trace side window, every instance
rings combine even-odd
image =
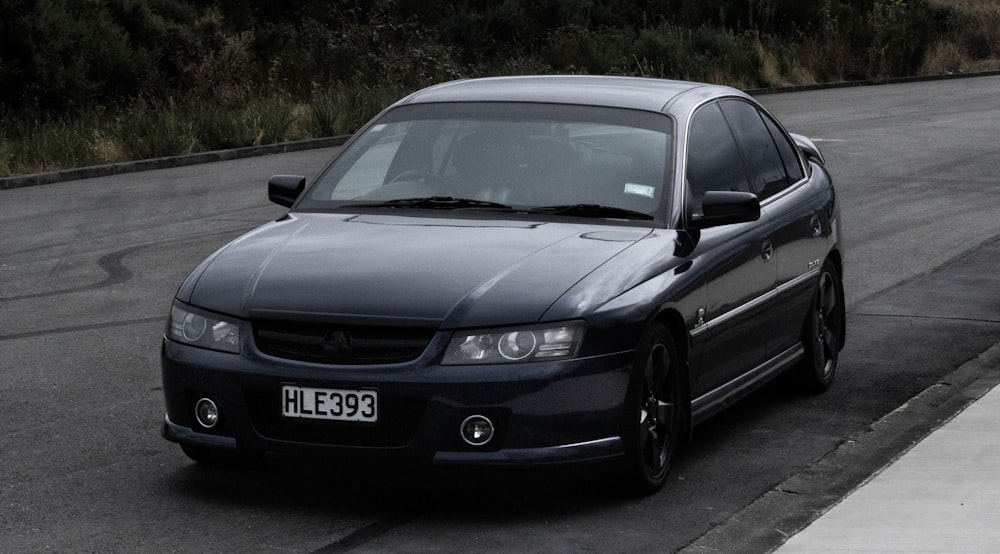
[[[750,181],[751,190],[761,200],[780,192],[790,184],[782,158],[775,143],[758,109],[750,103],[738,100],[725,100],[720,103],[723,112],[732,129],[745,160]]]
[[[695,211],[700,211],[701,201],[705,192],[710,190],[751,192],[742,162],[732,135],[719,107],[715,102],[699,108],[695,113],[690,125],[686,179],[690,190]]]
[[[783,133],[776,123],[766,114],[761,115],[777,147],[789,179],[790,185],[802,180],[805,176],[797,153],[797,149],[787,136]]]

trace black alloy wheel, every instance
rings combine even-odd
[[[679,360],[673,337],[663,325],[655,322],[646,332],[637,351],[629,400],[629,421],[625,423],[631,428],[626,430],[627,470],[633,489],[640,494],[647,495],[658,491],[664,484],[680,439],[685,411],[682,405],[682,365]]]
[[[823,267],[810,310],[803,325],[802,340],[806,356],[799,366],[799,377],[805,391],[811,393],[820,393],[828,389],[832,383],[835,375],[840,350],[843,345],[846,327],[845,320],[843,287],[836,267],[828,260]]]

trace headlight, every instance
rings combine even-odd
[[[167,326],[167,336],[172,340],[209,349],[234,353],[240,353],[239,327],[236,320],[201,310],[176,302],[172,306]]]
[[[541,361],[572,358],[576,356],[583,338],[584,326],[583,322],[565,322],[561,323],[492,330],[459,331],[454,333],[442,361],[442,365],[479,364],[494,364]]]

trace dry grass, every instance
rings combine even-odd
[[[996,0],[932,0],[932,4],[952,8],[957,14],[957,20],[947,38],[932,46],[925,60],[921,73],[930,74],[957,72],[1000,70],[1000,3]]]
[[[996,0],[932,0],[931,4],[955,8],[961,11],[974,13],[985,12],[995,12],[1000,10]]]
[[[120,141],[113,137],[108,136],[100,130],[95,130],[91,146],[94,154],[94,158],[97,163],[104,164],[116,163],[126,161],[129,159],[127,154]]]
[[[755,41],[755,47],[760,63],[760,70],[762,78],[771,86],[783,86],[789,84],[789,82],[782,73],[778,62],[775,55],[763,45],[759,39]]]

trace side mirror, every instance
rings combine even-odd
[[[296,200],[301,194],[305,188],[306,180],[304,176],[282,175],[271,176],[268,185],[268,197],[271,202],[287,207],[291,207]]]
[[[701,229],[737,223],[756,221],[760,218],[760,202],[755,194],[746,192],[716,191],[706,191],[702,203],[702,215],[696,216],[693,221],[696,227]]]

